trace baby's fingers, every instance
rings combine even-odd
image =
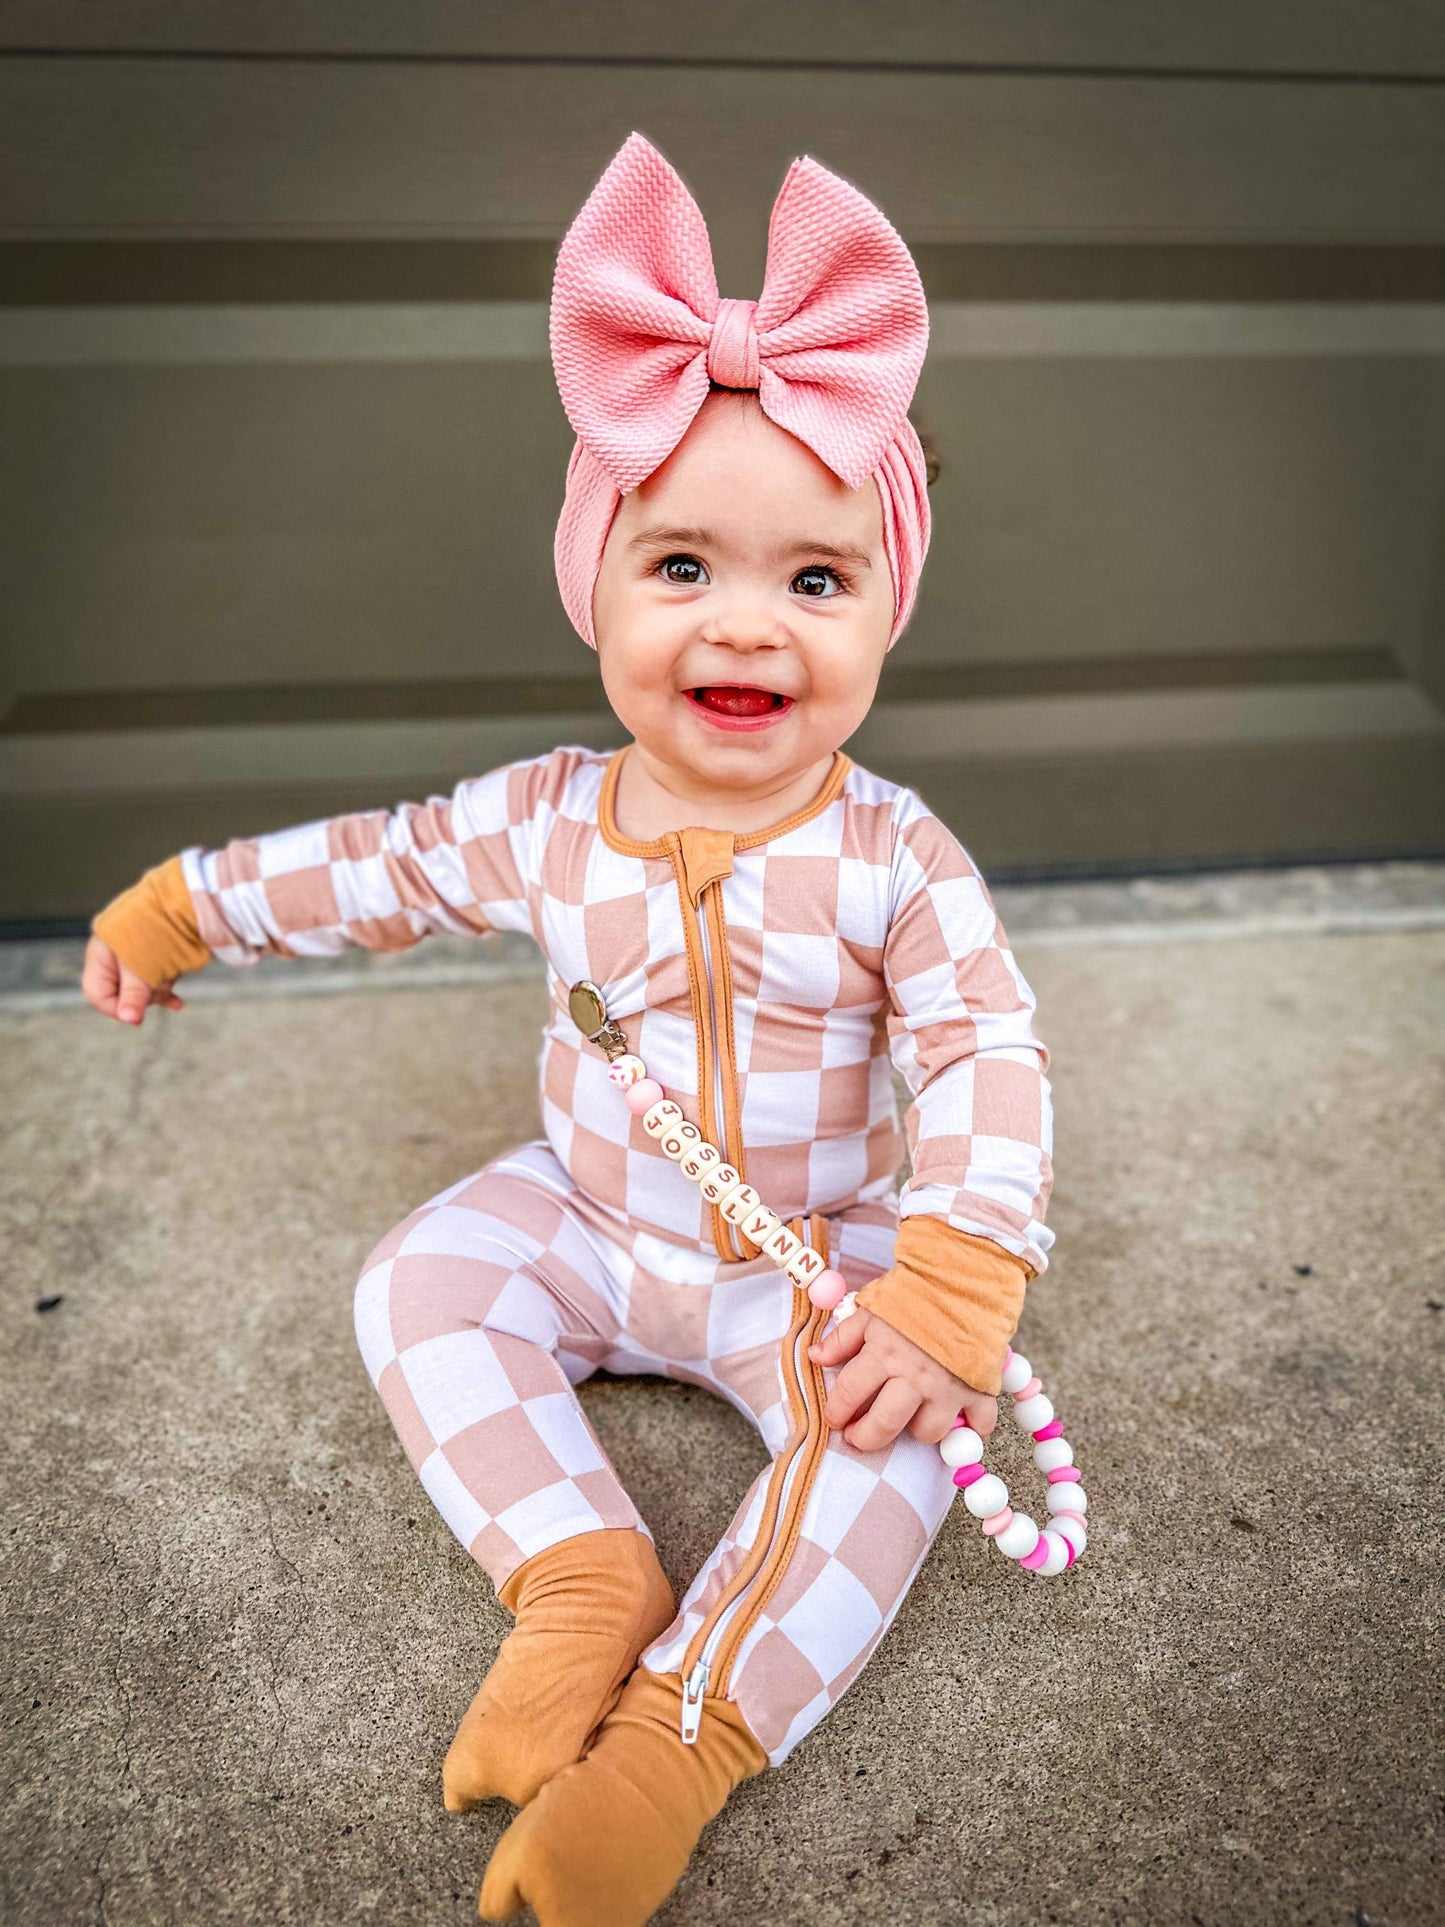
[[[862,1346],[870,1314],[856,1309],[850,1316],[839,1323],[821,1339],[808,1348],[809,1357],[826,1366],[837,1365],[855,1356]]]

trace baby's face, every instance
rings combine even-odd
[[[820,762],[850,736],[869,711],[895,614],[877,484],[850,489],[803,444],[765,417],[753,396],[714,391],[669,459],[621,502],[608,537],[593,598],[593,619],[603,683],[614,711],[651,759],[698,787],[738,794],[778,788]]]

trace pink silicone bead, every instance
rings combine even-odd
[[[1073,1544],[1065,1536],[1064,1540],[1067,1550],[1067,1557],[1065,1570],[1072,1566],[1077,1556]],[[1063,1538],[1064,1535],[1057,1535]]]
[[[957,1429],[968,1426],[969,1421],[965,1414],[961,1412],[955,1416],[952,1422],[952,1429]]]
[[[997,1536],[1011,1523],[1015,1515],[1012,1507],[1005,1507],[1002,1511],[983,1521],[981,1527],[982,1532],[988,1536]]]
[[[1081,1471],[1075,1466],[1066,1466],[1050,1470],[1047,1474],[1047,1481],[1051,1484],[1081,1482]]]
[[[629,1088],[624,1094],[624,1100],[630,1112],[639,1117],[663,1099],[665,1094],[662,1086],[653,1078],[643,1078]]]
[[[1041,1442],[1063,1436],[1063,1425],[1061,1420],[1057,1417],[1047,1425],[1036,1430],[1031,1435],[1036,1442]]]
[[[1005,1369],[1014,1356],[1013,1348],[1010,1346],[1006,1348],[1006,1353],[1004,1363]]]
[[[814,1306],[822,1309],[833,1310],[847,1294],[848,1286],[841,1273],[831,1267],[821,1271],[808,1287],[807,1295]]]
[[[1035,1374],[1015,1397],[1015,1402],[1019,1403],[1026,1399],[1037,1395],[1042,1389],[1042,1382]]]
[[[980,1461],[975,1463],[957,1468],[953,1473],[952,1478],[956,1487],[964,1488],[973,1483],[979,1478],[985,1475],[986,1469]]]
[[[1025,1570],[1035,1570],[1044,1564],[1049,1555],[1050,1549],[1041,1531],[1037,1544],[1031,1552],[1019,1559],[1018,1564]]]

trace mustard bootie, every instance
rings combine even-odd
[[[684,1745],[680,1735],[681,1681],[677,1675],[658,1675],[638,1666],[584,1758],[553,1776],[501,1837],[486,1871],[478,1907],[483,1920],[502,1921],[529,1904],[541,1927],[642,1927],[681,1879],[705,1825],[720,1812],[734,1787],[767,1767],[767,1755],[730,1701],[707,1701],[696,1745]]]
[[[552,1775],[580,1758],[599,1723],[613,1707],[640,1654],[677,1616],[673,1592],[646,1533],[628,1527],[599,1529],[568,1538],[522,1562],[497,1594],[517,1619],[456,1733],[443,1765],[444,1803],[448,1810],[461,1813],[494,1796],[524,1805]]]

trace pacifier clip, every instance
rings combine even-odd
[[[602,992],[591,980],[580,980],[569,992],[569,1012],[583,1035],[602,1049],[609,1062],[608,1078],[649,1135],[727,1221],[767,1255],[813,1305],[845,1317],[854,1310],[846,1281],[821,1253],[805,1245],[688,1119],[630,1047],[618,1023],[608,1017]],[[1028,1360],[1009,1348],[1002,1377],[1002,1390],[1010,1397],[1015,1424],[1034,1438],[1033,1460],[1048,1482],[1045,1504],[1050,1516],[1044,1528],[1011,1507],[1007,1485],[982,1465],[985,1442],[960,1413],[938,1449],[968,1510],[1002,1554],[1042,1578],[1068,1570],[1085,1551],[1087,1498],[1073,1452]]]

